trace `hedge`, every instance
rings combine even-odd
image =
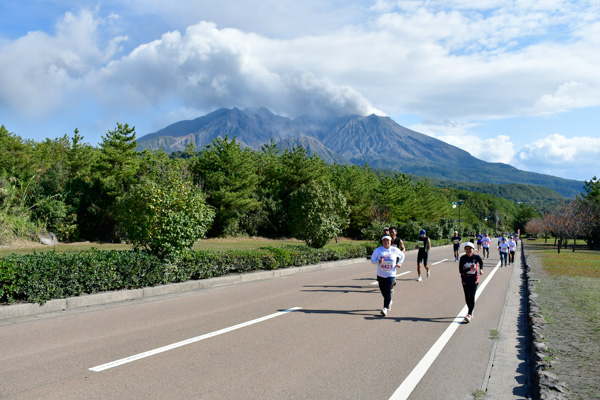
[[[230,273],[240,273],[259,270],[271,270],[295,266],[315,264],[320,262],[363,257],[372,253],[374,245],[364,244],[341,244],[331,248],[314,249],[304,246],[265,247],[254,250],[236,250],[227,252],[207,251],[187,251],[174,260],[163,260],[145,251],[102,251],[95,249],[89,251],[76,253],[37,252],[27,255],[12,255],[0,258],[0,303],[32,302],[43,303],[49,300],[115,290],[132,289],[220,276]]]

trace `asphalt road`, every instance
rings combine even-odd
[[[376,267],[369,262],[268,280],[233,285],[173,295],[24,318],[0,321],[0,399],[391,399],[466,399],[480,388],[487,370],[493,345],[490,331],[497,329],[505,301],[512,267],[493,269],[499,262],[496,250],[487,258],[473,320],[469,325],[456,322],[465,304],[457,264],[453,260],[451,247],[434,248],[430,257],[432,276],[416,282],[416,252],[408,251],[393,297],[394,305],[386,318],[379,315],[383,300],[375,283]]]

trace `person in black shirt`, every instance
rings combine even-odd
[[[474,254],[474,244],[471,242],[467,242],[464,246],[465,254],[459,258],[459,270],[461,277],[465,298],[468,309],[467,315],[465,316],[464,321],[468,323],[472,320],[475,303],[475,298],[479,280],[479,276],[483,274],[483,261],[479,255]]]
[[[458,231],[454,231],[454,235],[451,239],[451,241],[453,245],[454,257],[454,262],[458,261],[459,257],[460,245],[462,238],[458,235]]]
[[[405,252],[406,248],[402,240],[398,237],[397,236],[397,229],[394,227],[390,227],[390,235],[392,239],[391,243],[392,247],[398,247],[401,251]]]

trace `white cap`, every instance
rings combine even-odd
[[[388,235],[384,235],[386,236],[383,236],[381,240],[383,241],[383,240],[387,239],[391,241],[391,237]]]
[[[471,242],[466,242],[464,245],[465,249],[466,247],[470,247],[474,249],[475,247],[473,243]]]

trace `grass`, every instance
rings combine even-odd
[[[499,331],[496,329],[492,329],[491,331],[490,329],[490,334],[489,338],[492,340],[498,340],[499,338]]]
[[[561,381],[565,382],[570,388],[569,398],[577,399],[600,398],[600,382],[597,378],[600,374],[600,253],[579,245],[573,253],[571,247],[558,253],[553,241],[545,244],[543,240],[531,241],[527,240],[525,247],[525,253],[533,258],[529,263],[537,279],[536,288],[542,315],[548,324],[544,329],[544,340],[548,347],[548,353],[545,359],[550,365]]]
[[[66,243],[60,243],[55,246],[47,246],[34,242],[22,241],[6,246],[0,246],[0,257],[6,256],[10,254],[29,254],[35,251],[77,252],[90,250],[92,247],[101,250],[130,250],[133,246],[126,244],[89,242]],[[196,242],[192,249],[197,250],[204,250],[225,251],[234,249],[241,250],[249,250],[267,246],[276,247],[293,244],[294,245],[305,245],[305,242],[294,239],[270,239],[258,237],[229,237],[225,238],[206,239]],[[367,241],[359,241],[342,238],[338,238],[338,244],[350,244],[367,243]],[[333,240],[327,246],[335,246],[337,241]]]
[[[541,239],[534,241],[527,241],[526,246],[528,252],[533,252],[541,261],[546,272],[554,276],[572,276],[600,278],[600,251],[594,250],[590,250],[584,245],[578,245],[573,253],[571,246],[567,249],[563,249],[558,253],[553,241],[546,243]]]

